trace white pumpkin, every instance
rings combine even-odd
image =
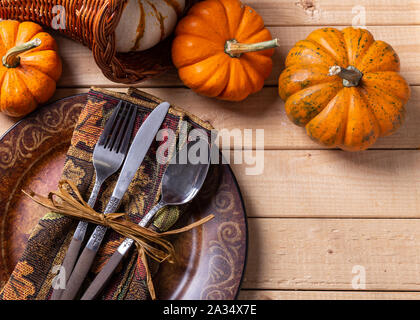
[[[154,46],[171,34],[176,25],[178,17],[184,11],[185,5],[185,0],[129,0],[123,10],[121,18],[115,31],[116,49],[118,52],[141,51],[146,50]]]

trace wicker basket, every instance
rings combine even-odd
[[[140,52],[116,53],[114,32],[120,19],[125,3],[129,0],[0,0],[0,19],[13,19],[21,21],[32,21],[50,28],[54,17],[58,14],[53,12],[52,8],[57,5],[65,7],[66,28],[58,30],[65,35],[87,46],[92,50],[95,61],[106,77],[115,82],[130,84],[136,83],[158,75],[172,67],[170,55],[171,49],[171,38],[166,39],[151,49]],[[185,5],[190,6],[195,0],[187,0]]]

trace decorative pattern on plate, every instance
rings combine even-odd
[[[56,178],[44,174],[42,170],[45,161],[49,161],[48,170],[49,174],[56,172],[61,173],[61,161],[62,144],[68,142],[79,114],[86,101],[86,95],[80,95],[75,97],[62,99],[50,105],[40,108],[17,123],[0,138],[0,175],[3,179],[0,188],[0,289],[4,286],[11,270],[29,238],[36,221],[45,211],[37,207],[29,206],[21,202],[20,188],[27,183],[45,188],[51,188]],[[36,181],[27,181],[28,177],[32,176],[34,169],[38,177]],[[32,215],[22,214],[21,210],[30,210]],[[33,229],[32,235],[36,235],[38,230]]]
[[[244,270],[246,251],[246,245],[247,241],[246,232],[247,234],[246,226],[238,221],[239,212],[244,212],[242,201],[240,194],[234,191],[232,187],[236,182],[228,165],[223,165],[218,167],[222,177],[218,189],[214,194],[215,196],[212,202],[212,207],[215,211],[219,225],[217,229],[217,236],[209,241],[208,255],[210,256],[209,263],[209,274],[208,279],[201,293],[201,299],[208,300],[221,300],[228,299],[235,295],[239,290],[240,281]]]
[[[37,112],[30,117],[30,122],[21,129],[18,135],[10,135],[5,138],[0,146],[0,169],[8,169],[14,167],[15,164],[22,159],[31,157],[34,150],[35,150],[43,143],[57,133],[58,129],[67,128],[72,129],[84,104],[78,103],[75,104],[70,101],[63,101],[57,108],[49,109],[44,112]]]
[[[240,274],[242,266],[238,266],[237,262],[240,258],[241,250],[243,243],[243,236],[238,223],[232,222],[225,222],[219,226],[217,231],[218,239],[210,242],[209,253],[213,255],[210,260],[210,270],[209,279],[201,295],[201,299],[206,300],[222,300],[227,299],[236,293],[238,288],[237,275]]]
[[[45,210],[28,201],[19,191],[23,188],[30,188],[44,195],[53,188],[61,175],[65,157],[81,107],[85,104],[87,95],[66,98],[41,109],[16,124],[0,141],[0,147],[13,149],[10,154],[13,159],[2,162],[7,169],[0,166],[0,173],[3,178],[0,189],[0,289],[5,284],[23,251],[29,238],[32,243],[45,240],[45,250],[49,248],[49,243],[63,243],[62,235],[66,233],[65,228],[59,220],[64,219],[54,215],[48,215],[33,229],[39,219],[45,214]],[[193,203],[185,208],[181,225],[188,220],[195,221],[212,213],[217,217],[204,226],[174,238],[175,249],[181,258],[177,265],[161,264],[154,278],[160,298],[193,299],[234,299],[238,292],[245,264],[247,245],[246,219],[239,189],[234,177],[228,165],[212,165],[213,170],[206,181],[207,188],[200,193]],[[44,250],[37,250],[28,255],[29,260],[21,259],[22,264],[25,260],[34,270],[27,275],[23,275],[23,280],[34,280],[35,294],[30,286],[20,298],[33,299],[47,299],[53,274],[48,273],[46,279],[39,279],[47,274],[39,265],[39,261],[44,262],[47,254]],[[128,258],[115,275],[115,283],[126,283],[126,287],[118,288],[113,292],[120,295],[104,298],[139,298],[139,286],[131,286],[135,260]],[[129,193],[138,198],[149,187],[155,188],[160,176],[149,175],[147,180],[139,176],[145,183],[138,189]],[[92,175],[78,170],[83,164],[72,158],[65,164],[75,173],[81,175],[84,180],[91,181]],[[137,212],[151,206],[156,197],[136,207],[130,207],[127,211]],[[59,252],[51,252],[52,256],[57,255],[51,264],[58,264],[64,256]],[[88,149],[83,155],[88,160],[90,154]],[[27,131],[32,126],[35,137]],[[147,167],[148,172],[157,171],[152,167]],[[115,98],[109,98],[110,103],[117,103]],[[98,202],[98,211],[103,203]],[[98,260],[98,268],[103,261]],[[174,120],[176,115],[170,115]],[[41,130],[45,125],[46,131]],[[89,187],[86,183],[84,190]],[[25,139],[24,143],[18,139]]]

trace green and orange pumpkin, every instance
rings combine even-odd
[[[285,102],[286,115],[297,125],[305,127],[308,135],[314,140],[327,147],[338,147],[345,150],[354,151],[363,150],[371,146],[380,137],[392,134],[401,126],[405,117],[405,106],[410,96],[410,87],[400,73],[400,59],[392,47],[383,41],[375,40],[371,33],[365,29],[359,29],[348,27],[341,31],[334,28],[323,28],[315,30],[304,40],[297,42],[286,57],[285,68],[279,79],[279,95]]]

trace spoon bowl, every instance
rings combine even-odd
[[[203,184],[207,175],[210,164],[210,148],[208,142],[202,139],[198,139],[185,146],[179,151],[175,155],[171,160],[166,170],[162,179],[161,194],[161,198],[158,204],[153,207],[142,219],[138,225],[146,227],[158,211],[162,208],[168,205],[181,205],[189,202],[197,195]],[[195,150],[195,153],[190,152]]]
[[[161,201],[168,205],[181,205],[190,202],[197,194],[201,188],[204,182],[208,172],[210,163],[210,154],[207,142],[199,140],[196,142],[191,142],[189,148],[200,147],[196,155],[187,157],[186,161],[182,161],[179,156],[184,151],[180,151],[171,161],[166,170],[162,180]],[[203,145],[199,146],[199,144],[204,144],[205,142],[206,146]],[[197,157],[200,161],[195,161]]]

